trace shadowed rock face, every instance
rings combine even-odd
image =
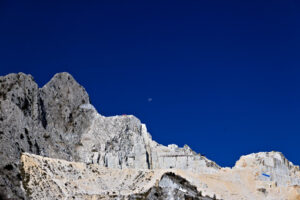
[[[32,76],[21,73],[17,74],[10,74],[0,78],[0,192],[8,198],[23,198],[24,194],[20,188],[21,175],[19,169],[19,160],[21,152],[30,152],[36,154],[59,158],[70,159],[76,142],[80,136],[82,126],[76,129],[72,124],[76,120],[71,117],[72,113],[78,115],[78,107],[83,103],[89,103],[89,99],[87,94],[84,89],[69,74],[65,73],[58,74],[51,79],[43,88],[39,89]],[[68,137],[67,133],[72,131],[72,138]],[[68,146],[69,142],[74,145]]]
[[[19,198],[24,197],[20,187],[21,176],[19,170],[19,160],[21,152],[31,152],[39,155],[41,150],[39,142],[44,143],[42,133],[45,131],[40,122],[42,112],[39,103],[39,91],[38,87],[31,76],[20,73],[21,74],[10,74],[4,77],[0,77],[0,89],[1,87],[0,96],[0,193],[9,197]]]
[[[37,195],[32,199],[45,199],[54,192],[50,190],[48,194],[44,193],[45,187],[33,181],[35,176],[42,183],[57,189],[59,194],[64,195],[64,186],[68,189],[69,194],[79,199],[89,199],[95,192],[99,198],[114,199],[114,195],[120,190],[124,191],[126,195],[119,194],[117,198],[146,199],[188,199],[192,198],[201,200],[212,198],[214,194],[231,198],[231,193],[226,192],[229,188],[238,200],[237,195],[242,188],[237,190],[239,183],[250,177],[249,183],[253,182],[259,186],[245,194],[241,194],[241,198],[248,199],[264,199],[265,195],[285,197],[285,192],[278,194],[269,188],[273,181],[284,191],[288,188],[293,191],[293,195],[298,198],[298,187],[292,189],[288,187],[300,184],[299,168],[286,160],[281,153],[276,152],[253,154],[241,158],[232,170],[221,168],[214,162],[194,152],[187,145],[181,149],[176,145],[163,146],[153,141],[144,124],[132,115],[107,117],[101,116],[90,103],[88,95],[84,88],[78,84],[69,73],[57,73],[43,88],[38,88],[31,75],[20,73],[0,77],[0,193],[2,199],[22,199],[27,198],[22,185],[27,192]],[[28,159],[47,166],[51,160],[48,161],[42,157],[35,158],[34,154],[52,158],[62,159],[66,161],[81,162],[73,165],[87,166],[85,173],[78,168],[75,176],[69,174],[66,178],[81,186],[78,182],[79,177],[83,178],[93,172],[93,166],[100,170],[101,174],[95,174],[98,182],[92,182],[88,179],[85,183],[91,187],[86,190],[90,192],[89,196],[83,191],[68,186],[58,185],[51,177],[58,174],[62,177],[69,172],[64,170],[69,167],[57,163],[64,161],[53,159],[51,167],[52,171],[43,171],[49,176],[46,182],[29,167],[20,164],[20,157],[22,152],[28,152],[32,156],[27,156]],[[147,179],[137,177],[140,171],[160,184],[150,184]],[[123,176],[123,183],[119,180],[127,169],[131,173],[127,176],[139,178],[136,181]],[[187,181],[183,181],[178,174],[172,175],[174,170],[182,170]],[[98,184],[107,187],[100,190],[91,186]],[[210,197],[202,197],[197,190],[208,193]],[[33,167],[29,162],[25,163],[35,169],[44,170],[40,165]],[[108,176],[109,170],[115,170],[116,176]],[[261,177],[262,173],[268,174],[271,178]],[[199,182],[201,173],[205,182]],[[236,185],[232,191],[231,181]],[[132,187],[137,188],[137,192],[133,192]],[[218,185],[217,181],[226,182]],[[107,190],[112,194],[102,193]],[[144,190],[145,186],[146,184],[149,190]],[[152,172],[156,176],[149,176]],[[161,169],[166,175],[161,174]],[[55,195],[54,199],[60,197]]]

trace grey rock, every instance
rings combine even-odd
[[[0,193],[4,194],[9,198],[25,198],[20,184],[21,178],[19,167],[19,160],[21,152],[28,152],[44,156],[72,161],[80,161],[88,163],[96,163],[104,167],[122,169],[126,168],[147,169],[172,168],[213,171],[219,168],[215,163],[195,153],[188,148],[179,148],[175,145],[167,147],[160,145],[153,141],[145,126],[135,117],[131,115],[108,117],[101,116],[90,103],[88,95],[84,88],[76,82],[70,74],[64,72],[57,74],[45,85],[41,88],[36,84],[32,76],[20,73],[0,77],[0,156]]]
[[[23,193],[20,187],[21,176],[19,170],[19,163],[20,153],[24,151],[39,154],[43,150],[38,143],[43,143],[44,142],[41,134],[46,131],[43,128],[40,120],[42,113],[41,107],[39,105],[39,93],[37,84],[33,80],[32,76],[21,73],[17,74],[10,74],[4,77],[0,77],[0,86],[1,90],[0,95],[0,168],[0,193],[7,196],[7,198],[23,198]]]
[[[202,196],[201,192],[199,192],[195,186],[191,185],[188,181],[181,177],[171,172],[166,172],[161,178],[158,182],[158,184],[152,187],[146,192],[141,194],[137,194],[129,195],[128,199],[131,200],[145,199],[146,200],[163,200],[167,199],[178,200],[213,200],[213,199],[217,200],[216,198],[206,197]]]
[[[21,176],[19,168],[19,161],[21,152],[28,152],[41,155],[72,160],[74,149],[80,137],[82,130],[87,122],[83,122],[86,120],[85,115],[78,110],[79,106],[83,103],[89,103],[89,99],[85,89],[76,82],[70,74],[66,73],[56,74],[43,88],[39,89],[32,76],[20,73],[0,77],[0,193],[7,198],[18,199],[24,198],[24,194],[20,186]],[[71,117],[74,113],[74,119]]]
[[[45,115],[44,120],[44,127],[47,133],[44,137],[48,138],[51,148],[48,150],[47,155],[54,158],[60,158],[70,160],[74,159],[74,150],[79,141],[80,136],[86,126],[83,125],[90,122],[85,117],[84,113],[79,110],[80,105],[89,103],[89,98],[87,93],[83,87],[77,83],[71,75],[65,72],[57,74],[44,86],[39,91],[41,98]]]
[[[0,194],[3,198],[18,199],[26,198],[23,186],[26,178],[20,171],[20,159],[21,153],[26,152],[52,158],[61,159],[68,161],[83,162],[89,165],[96,165],[105,169],[124,170],[145,170],[182,170],[196,174],[217,174],[223,171],[216,163],[191,150],[187,145],[181,148],[174,144],[165,146],[153,141],[144,124],[133,115],[123,115],[108,117],[102,116],[91,104],[86,90],[74,80],[70,74],[64,72],[57,74],[43,87],[39,88],[32,76],[20,73],[0,77]],[[246,157],[245,162],[257,166],[257,173],[264,171],[271,174],[273,179],[284,187],[290,184],[299,184],[299,169],[276,154],[270,156],[261,155]],[[164,187],[164,183],[176,180],[167,175],[167,179],[162,179],[159,186],[151,188],[150,195],[160,191],[162,195],[167,195],[168,187]],[[241,160],[234,169],[245,168]],[[172,188],[179,198],[186,194],[175,192],[179,188]],[[202,189],[207,190],[206,182]],[[261,166],[262,162],[269,163]],[[238,173],[235,178],[239,179]]]

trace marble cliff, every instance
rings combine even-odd
[[[40,89],[31,75],[20,73],[0,77],[0,199],[171,199],[197,199],[202,200],[221,199],[228,200],[255,199],[292,200],[300,199],[300,172],[299,167],[292,164],[279,152],[263,152],[242,156],[233,168],[222,168],[204,156],[191,150],[187,145],[181,148],[176,145],[163,146],[153,141],[144,124],[138,119],[132,115],[107,117],[100,115],[90,103],[89,96],[83,87],[77,83],[69,73],[58,73],[44,86]]]

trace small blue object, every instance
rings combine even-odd
[[[261,174],[266,177],[270,177],[270,175],[263,173]]]

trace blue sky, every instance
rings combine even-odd
[[[286,158],[299,165],[300,117],[300,2],[295,0],[208,1],[204,0],[178,1],[71,1],[19,1],[2,1],[0,3],[0,75],[20,71],[32,74],[41,88],[56,72],[68,71],[88,90],[92,103],[100,113],[107,116],[119,114],[133,114],[146,123],[149,131],[155,140],[163,144],[175,143],[181,146],[188,144],[192,149],[205,155],[222,166],[232,166],[241,155],[254,152],[275,150],[283,152]]]

